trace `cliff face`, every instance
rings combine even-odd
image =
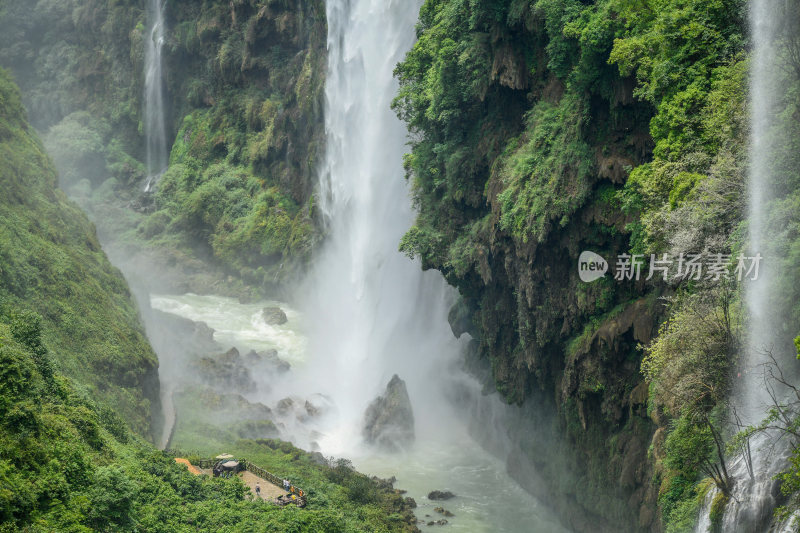
[[[160,406],[157,360],[146,339],[128,288],[120,272],[111,265],[102,251],[93,226],[82,211],[56,188],[57,174],[35,133],[28,124],[18,91],[5,71],[0,71],[0,187],[3,191],[0,202],[0,312],[8,321],[28,324],[32,328],[42,320],[44,327],[43,350],[51,349],[56,369],[84,386],[92,396],[116,409],[138,433],[149,436],[159,430]]]
[[[166,272],[165,283],[202,290],[231,276],[263,292],[302,269],[317,239],[311,199],[316,159],[322,137],[322,93],[326,60],[324,3],[314,0],[294,4],[253,2],[166,2],[166,41],[163,48],[170,169],[162,178],[156,194],[144,194],[143,75],[147,17],[139,2],[78,2],[40,3],[32,8],[21,2],[9,2],[0,19],[0,63],[14,71],[35,125],[43,133],[46,146],[55,159],[64,189],[95,217],[104,219],[101,237],[121,257],[136,256]]]
[[[736,158],[744,83],[737,63],[742,41],[742,2],[639,4],[611,1],[463,2],[428,0],[421,10],[418,42],[397,71],[402,86],[394,107],[412,130],[412,153],[405,159],[420,217],[404,238],[400,249],[422,260],[423,267],[439,269],[464,298],[451,314],[455,332],[468,331],[475,339],[467,364],[510,402],[522,405],[525,415],[509,432],[517,445],[509,466],[524,485],[560,510],[566,521],[579,531],[653,530],[661,527],[657,504],[661,472],[650,452],[657,424],[647,415],[654,409],[641,369],[642,347],[655,337],[666,307],[657,298],[676,290],[673,283],[646,282],[647,261],[641,281],[612,280],[617,255],[683,252],[688,246],[731,245],[727,239],[741,214],[735,201],[708,200],[702,209],[722,208],[713,223],[698,220],[700,181],[686,174],[722,176],[728,185],[741,182],[743,164]],[[590,284],[578,278],[578,257],[586,249],[606,258],[612,273]],[[727,129],[718,128],[723,115],[731,119]],[[546,412],[537,416],[532,404]]]

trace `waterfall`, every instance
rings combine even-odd
[[[392,71],[415,41],[415,25],[422,0],[328,0],[327,5],[329,54],[326,93],[326,118],[327,151],[319,176],[319,207],[327,225],[328,238],[311,276],[306,306],[312,328],[310,346],[315,386],[333,399],[339,413],[338,429],[320,442],[327,453],[348,453],[360,442],[360,425],[366,405],[380,393],[394,373],[405,379],[415,413],[418,434],[427,424],[435,425],[432,413],[441,402],[436,394],[448,372],[443,366],[458,357],[460,343],[454,338],[446,318],[453,294],[438,272],[423,272],[418,264],[397,251],[402,235],[413,224],[414,214],[403,169],[407,130],[389,107],[398,87]]]
[[[776,141],[780,128],[777,111],[786,84],[776,38],[781,27],[780,2],[773,0],[750,0],[750,24],[752,47],[750,73],[750,109],[751,119],[748,188],[749,255],[761,254],[764,258],[756,281],[751,281],[743,288],[748,319],[741,378],[734,392],[733,404],[746,425],[757,425],[767,416],[772,400],[765,386],[765,364],[770,363],[770,355],[787,370],[785,348],[787,341],[779,328],[784,310],[777,305],[775,283],[780,275],[777,265],[778,236],[769,220],[769,204],[775,197],[775,162],[780,150]],[[741,532],[767,531],[773,521],[773,511],[780,499],[779,482],[773,478],[787,466],[790,442],[776,431],[760,433],[751,438],[752,473],[742,455],[730,458],[729,472],[733,483],[730,499],[720,520],[720,531]],[[695,530],[699,533],[705,533],[710,527],[708,516],[711,501],[716,494],[716,488],[707,497]],[[777,383],[771,383],[777,394],[781,394]]]
[[[145,186],[145,192],[150,192],[166,169],[168,165],[168,154],[164,108],[164,98],[162,64],[162,52],[165,34],[164,7],[163,0],[148,0],[147,9],[149,28],[145,44],[145,57],[144,72],[145,78],[144,101],[144,132],[146,143],[147,180]]]
[[[750,87],[751,122],[748,217],[749,221],[749,247],[752,255],[759,253],[765,256],[769,242],[766,221],[766,204],[769,198],[771,178],[770,173],[770,161],[773,155],[770,140],[773,125],[776,90],[780,83],[776,78],[777,68],[773,37],[775,32],[777,11],[774,0],[752,0],[750,15],[753,50],[751,62]],[[748,328],[749,338],[746,357],[746,381],[738,393],[743,414],[749,422],[754,423],[764,415],[766,401],[762,377],[756,369],[766,361],[767,353],[775,343],[775,330],[770,319],[770,280],[769,261],[760,268],[759,279],[749,283],[745,291],[745,299],[750,321]]]

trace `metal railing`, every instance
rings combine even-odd
[[[279,477],[259,466],[246,460],[239,460],[240,469],[249,471],[260,478],[273,484],[280,487],[284,487],[284,478]],[[215,459],[199,459],[196,466],[202,469],[211,469],[221,460]],[[300,498],[306,498],[306,492],[294,485],[290,485],[288,491]],[[165,453],[174,456],[179,456],[172,450],[164,450]]]

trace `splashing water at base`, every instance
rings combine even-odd
[[[475,533],[488,532],[563,533],[567,532],[535,498],[523,490],[507,473],[503,462],[480,447],[468,434],[464,424],[452,422],[466,414],[447,403],[432,406],[415,400],[414,407],[420,421],[417,442],[411,449],[398,453],[385,453],[343,438],[335,416],[315,428],[327,433],[327,439],[322,439],[323,453],[340,455],[351,460],[359,471],[384,478],[397,477],[396,487],[406,490],[418,505],[415,515],[424,522],[418,525],[424,531],[437,531],[441,526],[426,526],[427,522],[447,519],[447,530]],[[183,295],[153,295],[150,302],[153,308],[191,320],[204,322],[216,331],[214,337],[225,349],[234,345],[241,351],[252,349],[276,349],[281,358],[291,361],[294,368],[282,383],[272,383],[276,390],[266,402],[291,394],[307,397],[317,392],[308,380],[304,378],[304,369],[309,363],[308,344],[303,332],[308,326],[303,315],[285,303],[272,301],[243,304],[232,298],[187,294]],[[274,305],[284,310],[289,320],[282,326],[271,327],[264,324],[259,314],[264,307]],[[457,496],[451,500],[436,502],[427,499],[427,494],[434,490],[449,490]],[[434,507],[442,507],[456,515],[450,518],[434,511]],[[302,434],[294,442],[305,445]],[[447,380],[442,377],[442,387],[446,386]],[[432,416],[424,416],[426,409]]]

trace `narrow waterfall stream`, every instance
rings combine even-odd
[[[776,38],[780,24],[780,3],[772,0],[750,0],[749,17],[753,50],[750,68],[750,139],[748,189],[748,249],[751,256],[758,254],[764,257],[757,280],[749,282],[744,291],[748,319],[747,336],[741,378],[736,385],[732,402],[745,425],[756,426],[768,415],[772,400],[765,385],[765,367],[773,356],[781,368],[789,368],[785,361],[795,359],[792,353],[785,353],[786,342],[776,325],[781,319],[775,304],[775,282],[781,274],[775,267],[779,253],[774,243],[774,231],[769,224],[769,205],[774,196],[772,189],[775,181],[773,163],[779,149],[776,142],[777,129],[776,112],[783,85]],[[758,433],[750,439],[752,472],[742,454],[729,458],[728,470],[732,484],[730,498],[717,525],[720,531],[749,533],[768,530],[773,520],[773,511],[780,502],[780,482],[774,477],[787,467],[790,440],[775,432]],[[696,533],[705,533],[713,528],[710,518],[711,503],[719,491],[714,487],[706,497],[695,529]],[[770,383],[778,399],[782,393],[779,384]]]
[[[145,185],[145,192],[150,192],[166,169],[168,162],[168,155],[164,103],[164,84],[162,66],[162,51],[165,39],[164,0],[147,0],[147,15],[149,23],[148,31],[146,35],[145,52],[144,78],[145,82],[144,97],[144,134],[146,142],[146,159],[148,176]]]

